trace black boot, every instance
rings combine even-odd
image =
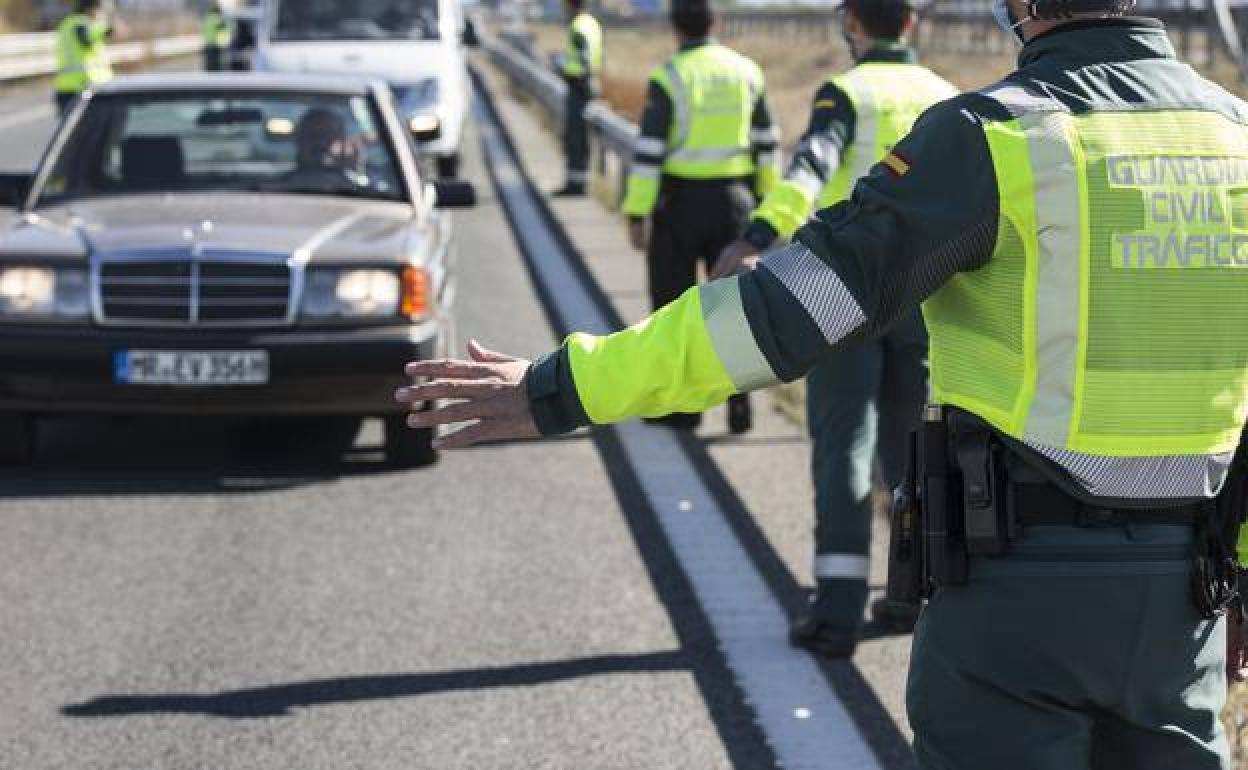
[[[891,601],[882,596],[871,604],[871,616],[876,625],[889,633],[898,634],[905,634],[913,632],[921,610],[918,606]]]
[[[859,633],[855,630],[833,625],[811,613],[800,618],[790,627],[789,640],[793,646],[806,650],[820,657],[831,659],[849,659],[854,654],[859,638]]]
[[[748,394],[739,394],[728,398],[728,422],[730,432],[735,435],[739,435],[749,432],[752,428],[752,410]]]
[[[583,197],[587,195],[587,188],[585,182],[581,181],[568,181],[562,188],[553,193],[554,197],[560,198]]]

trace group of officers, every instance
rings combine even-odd
[[[112,80],[114,74],[107,48],[108,42],[116,35],[125,32],[125,26],[103,0],[74,0],[74,11],[61,20],[56,31],[56,49],[57,74],[54,82],[56,106],[62,115],[82,93],[95,86]],[[224,12],[218,0],[212,0],[201,20],[203,67],[205,71],[221,71],[236,68],[235,50],[248,44],[246,32],[237,29]]]
[[[885,156],[929,106],[956,95],[957,89],[922,65],[908,41],[916,20],[910,0],[847,0],[839,8],[841,29],[854,66],[821,82],[814,94],[806,129],[782,177],[780,173],[780,133],[768,104],[763,72],[755,62],[711,38],[714,14],[707,0],[675,0],[670,18],[678,40],[678,53],[652,72],[623,204],[632,246],[646,253],[650,295],[654,310],[667,305],[697,283],[700,267],[711,280],[752,268],[762,252],[789,239],[814,212],[848,199],[854,182]],[[917,426],[927,395],[927,338],[917,307],[877,337],[841,346],[814,366],[806,376],[806,405],[815,495],[814,593],[809,611],[790,629],[792,643],[833,659],[852,656],[863,630],[872,522],[872,490],[876,458],[884,482],[891,488],[902,480],[908,436]],[[568,175],[559,197],[587,194],[589,149],[584,111],[595,95],[605,59],[603,30],[580,0],[567,0],[569,27],[560,69],[568,86],[564,140]],[[893,631],[910,631],[917,615],[915,609],[882,599],[871,606],[875,623]],[[753,426],[748,393],[728,398],[728,428],[742,434]],[[652,419],[679,429],[695,429],[702,415],[680,411]]]
[[[470,345],[470,361],[411,362],[396,400],[412,406],[411,427],[458,426],[439,447],[550,435],[642,416],[689,428],[698,411],[806,375],[818,517],[815,603],[789,633],[794,642],[826,656],[851,655],[862,629],[872,461],[902,493],[894,536],[893,563],[921,566],[907,702],[916,755],[923,770],[1231,770],[1228,740],[1220,719],[1229,680],[1242,681],[1248,668],[1238,587],[1246,554],[1242,523],[1248,488],[1239,445],[1248,411],[1248,271],[1240,261],[1176,252],[1124,260],[1123,243],[1232,242],[1248,229],[1248,191],[1230,170],[1248,161],[1248,105],[1179,61],[1162,23],[1130,15],[1135,0],[993,0],[993,18],[1020,46],[1018,69],[997,83],[963,95],[917,64],[905,40],[914,18],[906,0],[844,0],[842,26],[856,65],[817,86],[807,129],[782,180],[776,172],[777,140],[758,66],[710,38],[713,17],[707,0],[672,0],[671,17],[681,49],[652,74],[624,206],[632,243],[647,251],[654,315],[610,335],[571,334],[559,348],[531,362]],[[586,193],[587,154],[581,113],[604,61],[602,31],[576,0],[570,0],[567,196]],[[748,406],[729,410],[732,428],[748,428]],[[713,280],[695,286],[699,263]]]

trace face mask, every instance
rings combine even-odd
[[[1028,19],[1015,22],[1007,0],[994,0],[992,8],[993,17],[1001,28],[1007,33],[1022,43],[1023,37],[1019,27]]]

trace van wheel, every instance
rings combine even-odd
[[[17,413],[0,413],[0,465],[27,465],[33,460],[35,447],[35,427],[33,418],[28,415]]]
[[[460,165],[460,157],[458,153],[446,156],[438,156],[436,160],[437,171],[440,178],[449,179],[453,179],[458,177]]]
[[[385,450],[387,459],[392,465],[411,468],[430,466],[438,460],[438,452],[433,448],[434,432],[433,428],[411,429],[406,424],[406,414],[388,416],[384,418],[384,428]]]

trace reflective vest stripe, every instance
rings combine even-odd
[[[688,94],[675,62],[671,61],[664,65],[664,71],[669,89],[669,96],[672,102],[673,112],[673,122],[671,136],[669,144],[672,150],[679,149],[688,143],[692,127],[692,122]]]
[[[733,160],[751,156],[750,148],[728,147],[708,147],[706,148],[682,148],[673,150],[666,155],[667,159],[674,162],[709,163]]]

